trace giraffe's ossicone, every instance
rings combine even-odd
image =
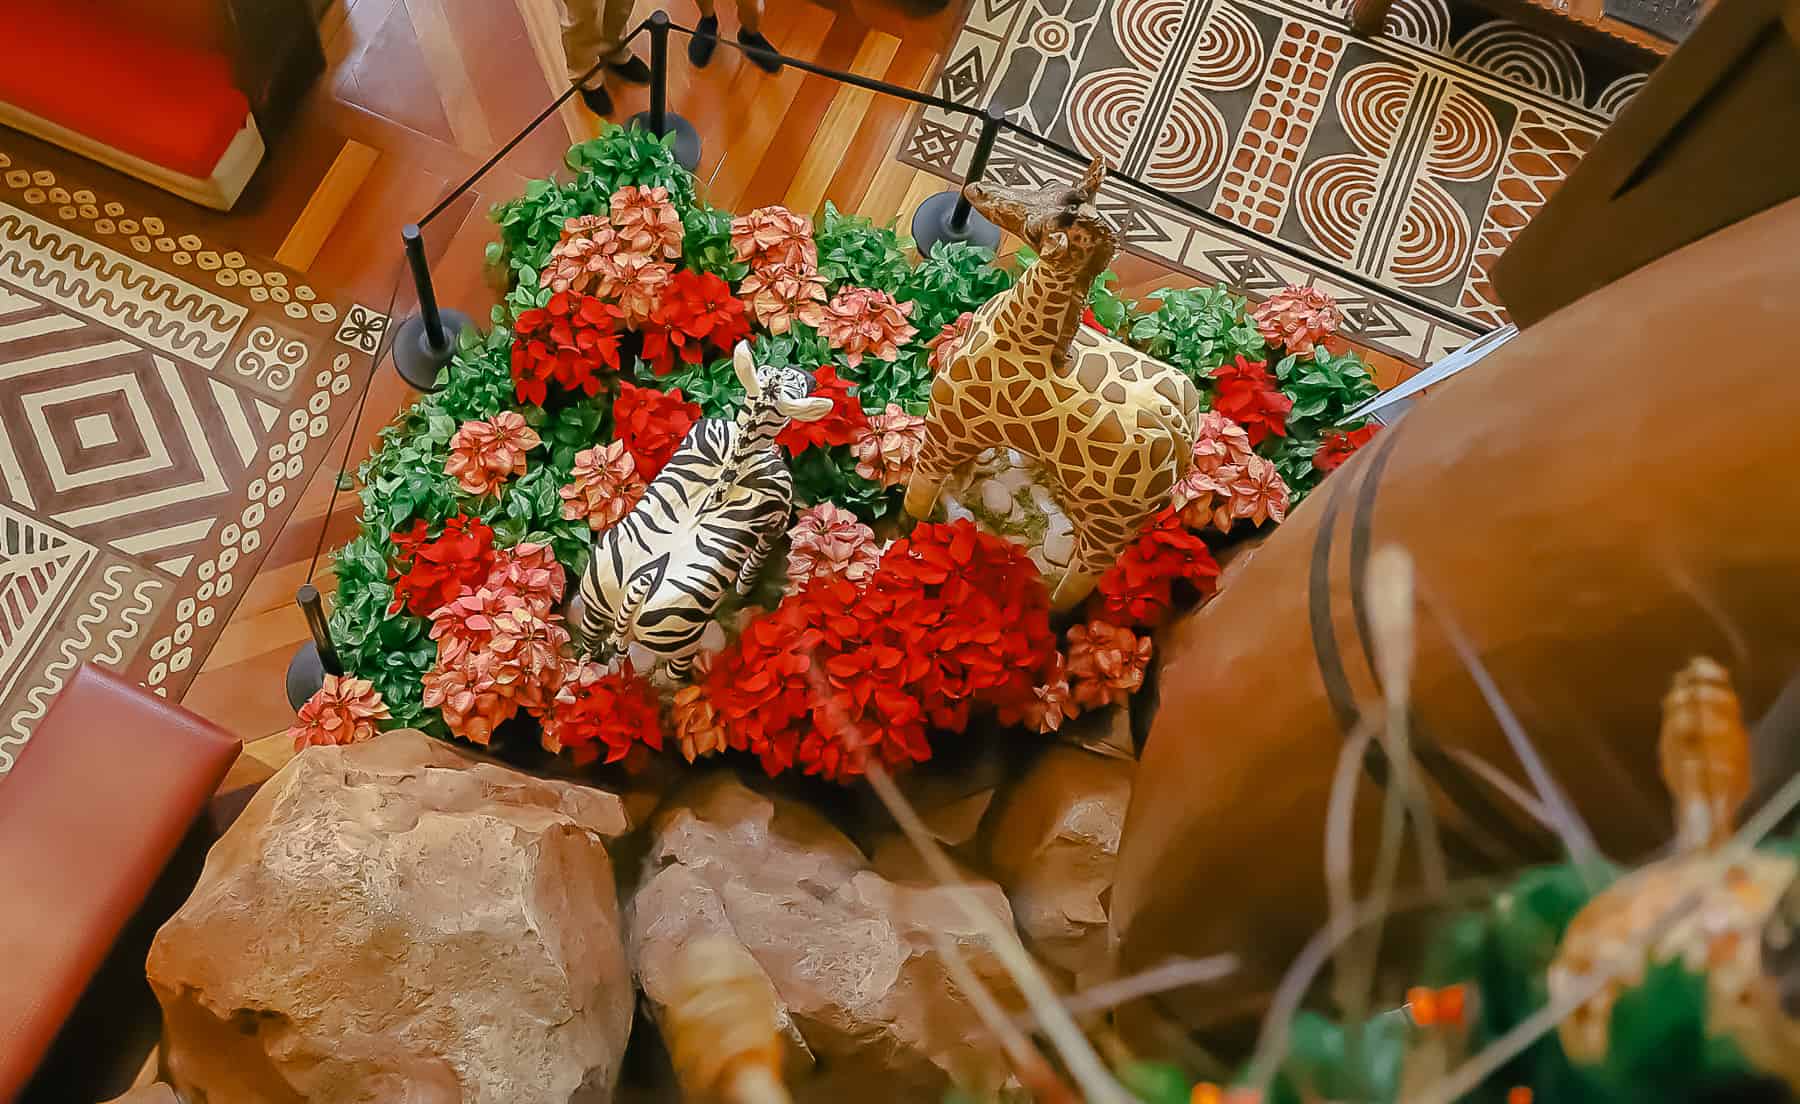
[[[1080,322],[1092,282],[1111,263],[1117,248],[1114,235],[1093,204],[1106,167],[1098,157],[1075,188],[1030,191],[969,184],[964,191],[977,211],[1038,253],[1015,286],[980,307],[951,365],[933,381],[924,446],[907,489],[905,509],[917,519],[931,514],[945,478],[987,448],[1012,448],[1038,461],[1073,525],[1074,547],[1068,570],[1052,595],[1055,608],[1066,610],[1082,600],[1149,520],[1166,507],[1190,460],[1199,414],[1199,396],[1192,382],[1178,370]]]

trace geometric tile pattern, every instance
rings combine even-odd
[[[1339,296],[1357,339],[1421,364],[1505,319],[1486,280],[1493,261],[1645,80],[1645,74],[1451,0],[1397,0],[1383,35],[1364,40],[1348,30],[1348,0],[977,0],[948,52],[935,92],[964,105],[991,108],[1064,145],[1097,154],[1152,189],[1217,216],[1206,220],[1149,192],[1120,190],[1102,203],[1127,248],[1204,279],[1223,280],[1254,297],[1287,283],[1318,284]],[[905,162],[956,180],[967,172],[975,129],[962,117],[929,106],[917,112],[900,154]],[[987,172],[1001,181],[1048,186],[1072,181],[1078,168],[1030,140],[1006,133],[995,147]]]
[[[154,214],[65,178],[30,141],[0,131],[0,773],[4,774],[56,692],[80,662],[101,663],[179,699],[330,442],[372,366],[365,335],[384,331],[387,318],[355,303],[335,303],[295,275],[182,231],[177,214]]]

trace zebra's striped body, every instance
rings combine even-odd
[[[588,654],[604,662],[635,643],[668,664],[671,677],[685,679],[704,632],[730,586],[748,590],[774,542],[787,527],[792,501],[792,477],[774,439],[790,418],[829,413],[830,400],[806,398],[810,382],[804,373],[792,368],[754,372],[746,386],[749,406],[735,420],[704,419],[693,425],[670,462],[659,472],[631,513],[598,537],[578,592],[583,606],[576,628]],[[740,378],[749,372],[747,348],[738,352]]]

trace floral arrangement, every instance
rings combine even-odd
[[[1152,630],[1217,586],[1217,549],[1282,519],[1290,508],[1373,432],[1344,415],[1375,390],[1366,365],[1333,332],[1341,314],[1322,292],[1291,288],[1256,310],[1221,288],[1163,291],[1130,305],[1098,279],[1084,322],[1182,368],[1209,407],[1191,470],[1164,512],[1106,575],[1078,616],[1052,621],[1047,588],[1024,548],[966,521],[909,525],[897,509],[922,444],[932,375],[947,368],[976,308],[1012,284],[1016,273],[982,249],[956,244],[914,263],[893,231],[827,206],[817,219],[776,206],[736,216],[708,205],[662,141],[614,126],[569,152],[570,180],[540,180],[493,212],[501,234],[488,253],[509,288],[486,333],[467,332],[439,386],[392,422],[359,472],[362,530],[336,554],[337,588],[330,630],[349,673],[306,707],[294,739],[310,743],[362,738],[379,722],[480,744],[526,740],[576,761],[637,765],[655,754],[752,756],[771,774],[792,770],[845,782],[876,760],[894,769],[924,761],[982,712],[1042,734],[1140,689],[1153,657]],[[743,339],[760,365],[802,367],[833,408],[822,420],[790,424],[778,438],[793,471],[797,509],[789,537],[746,599],[720,609],[723,646],[701,656],[684,685],[664,685],[626,662],[603,667],[577,656],[560,609],[594,537],[626,516],[699,418],[732,416],[744,399],[729,353]]]

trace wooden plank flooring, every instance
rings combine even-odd
[[[322,24],[329,67],[289,134],[282,135],[238,213],[219,217],[247,247],[283,253],[319,281],[350,291],[363,303],[383,309],[399,286],[398,314],[410,306],[397,241],[401,224],[417,219],[565,88],[556,0],[338,0]],[[911,105],[790,69],[771,77],[723,44],[704,70],[688,66],[684,36],[673,37],[670,105],[696,124],[704,139],[700,176],[712,201],[735,211],[781,202],[812,212],[825,202],[906,228],[914,205],[945,182],[894,161]],[[295,587],[309,578],[328,593],[332,582],[327,561],[311,574],[315,549],[332,549],[354,533],[358,506],[354,495],[336,491],[339,458],[358,463],[383,423],[414,397],[389,367],[375,371],[361,420],[337,440],[330,459],[313,479],[184,702],[242,736],[249,747],[228,785],[259,781],[286,760],[281,733],[292,718],[282,692],[282,672],[306,631],[293,603]],[[955,10],[916,20],[890,0],[785,0],[771,9],[764,30],[788,54],[917,88],[929,86],[956,22]],[[566,145],[596,133],[598,121],[573,99],[425,229],[440,300],[483,320],[496,295],[482,266],[490,205],[517,193],[529,178],[558,171]],[[1120,258],[1121,286],[1132,293],[1192,283],[1133,258]],[[644,88],[613,86],[619,119],[648,106]],[[672,0],[673,20],[691,26],[699,16],[691,0]],[[724,34],[735,34],[735,17],[725,12]],[[659,5],[641,0],[636,19]]]

